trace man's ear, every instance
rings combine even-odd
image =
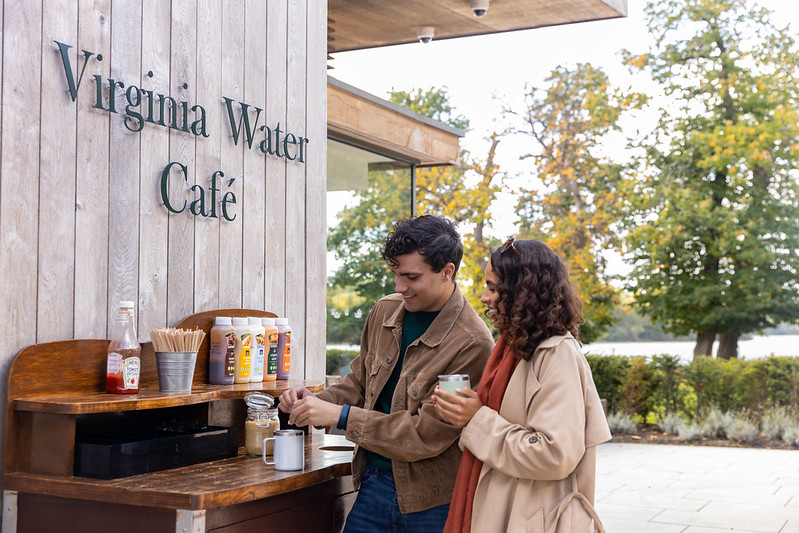
[[[455,270],[454,264],[450,262],[445,265],[441,272],[442,272],[444,281],[448,281],[452,280]]]

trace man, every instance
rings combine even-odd
[[[297,425],[336,426],[346,431],[346,438],[357,444],[352,469],[355,486],[360,489],[345,526],[344,533],[387,531],[417,531],[426,533],[443,530],[461,455],[457,442],[461,429],[440,420],[431,402],[431,396],[441,374],[470,374],[472,387],[476,388],[493,345],[489,330],[459,291],[454,281],[463,253],[461,238],[450,221],[430,215],[398,222],[386,240],[382,254],[394,273],[396,294],[382,298],[370,312],[363,330],[359,355],[351,364],[352,372],[339,383],[314,395],[304,388],[291,389],[281,394],[279,408],[290,414],[289,421]]]

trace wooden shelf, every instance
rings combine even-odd
[[[324,388],[324,383],[320,381],[286,380],[268,382],[228,385],[194,384],[191,393],[164,393],[155,388],[143,389],[137,394],[127,394],[123,395],[101,392],[43,395],[12,399],[13,409],[19,411],[59,414],[89,414],[150,409],[196,404],[225,399],[242,399],[247,392],[260,391],[274,396],[276,400],[284,390],[298,386],[304,386],[313,392],[318,392]]]
[[[349,475],[353,444],[338,435],[328,435],[315,431],[306,437],[306,467],[301,471],[277,471],[263,462],[261,458],[248,456],[242,447],[236,457],[167,470],[108,480],[17,472],[7,473],[4,477],[4,489],[22,492],[43,493],[57,497],[141,506],[175,509],[208,509],[253,501],[291,492]]]
[[[333,532],[342,511],[335,511],[354,497],[349,468],[354,447],[342,437],[313,430],[306,435],[304,470],[283,473],[264,463],[260,457],[249,457],[242,447],[247,408],[242,399],[247,392],[262,391],[277,398],[287,389],[302,385],[315,393],[325,387],[322,380],[290,380],[228,385],[208,385],[208,352],[207,337],[199,351],[191,393],[163,393],[159,389],[152,343],[142,343],[141,391],[137,394],[121,395],[105,393],[105,373],[108,339],[77,339],[37,344],[19,351],[8,372],[2,485],[10,507],[3,521],[4,532],[7,520],[20,532],[56,531],[86,533],[86,523],[99,524],[113,523],[120,532],[151,531],[262,531],[266,525],[290,522],[303,531]],[[147,427],[175,419],[238,429],[240,449],[235,457],[109,480],[73,476],[76,442],[80,432],[93,427]],[[275,316],[262,310],[227,309],[200,313],[183,319],[176,327],[210,329],[215,316]]]

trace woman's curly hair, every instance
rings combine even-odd
[[[496,325],[514,351],[517,357],[529,360],[538,345],[548,337],[570,333],[577,339],[582,321],[582,305],[569,281],[568,271],[563,261],[542,242],[534,240],[511,240],[491,254],[491,266],[499,281],[496,287],[498,298],[496,309],[498,315]]]

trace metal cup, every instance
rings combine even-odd
[[[304,467],[304,432],[300,430],[290,430],[276,430],[273,437],[268,437],[263,440],[263,460],[265,464],[274,466],[275,470],[282,471],[302,470]],[[267,441],[274,441],[274,446],[273,455],[274,461],[267,461]]]
[[[470,378],[469,374],[452,374],[448,375],[439,375],[439,389],[454,394],[465,397],[465,394],[457,393],[455,389],[466,387],[471,389]]]

